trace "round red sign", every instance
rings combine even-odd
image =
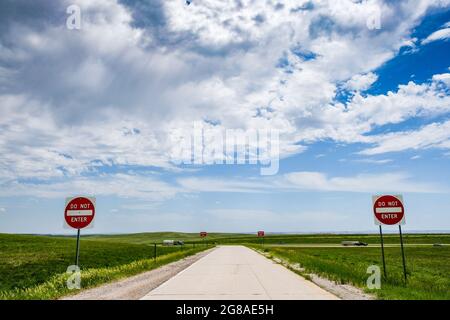
[[[404,208],[403,204],[401,200],[394,196],[389,195],[385,195],[380,197],[375,201],[373,209],[375,217],[381,224],[388,225],[394,225],[399,224],[402,220],[404,216]]]
[[[264,237],[265,234],[264,231],[258,231],[257,236],[260,237]]]
[[[200,232],[200,237],[202,237],[202,238],[207,236],[207,232]]]
[[[65,210],[64,217],[65,215],[65,220],[70,227],[77,229],[81,229],[86,227],[93,221],[95,214],[95,207],[93,203],[90,199],[83,197],[77,197],[70,200],[67,204]]]

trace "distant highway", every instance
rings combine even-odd
[[[144,296],[142,300],[162,300],[166,299],[183,300],[209,299],[226,300],[260,299],[291,300],[315,299],[328,300],[334,300],[339,298],[282,266],[243,246],[223,246],[216,249]]]
[[[374,248],[375,247],[379,248],[382,246],[379,244],[370,244],[366,246],[353,246],[355,245],[344,246],[340,244],[266,244],[263,246],[270,247],[293,247],[316,248],[366,248],[370,247]],[[411,247],[433,247],[433,244],[404,244],[404,246]],[[400,247],[400,244],[384,244],[384,247]],[[441,244],[441,246],[449,246],[449,244]]]

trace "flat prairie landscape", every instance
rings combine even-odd
[[[80,248],[80,264],[84,286],[92,287],[146,271],[196,253],[214,245],[240,244],[264,251],[268,254],[299,265],[306,270],[301,275],[308,277],[308,273],[314,273],[338,282],[352,284],[366,291],[367,269],[370,265],[382,266],[378,235],[337,235],[333,234],[295,235],[269,234],[263,240],[255,235],[244,234],[211,233],[203,240],[195,233],[160,232],[117,235],[92,235],[82,237]],[[70,293],[65,286],[67,266],[74,264],[75,237],[0,234],[0,299],[54,299]],[[403,281],[403,273],[398,235],[388,234],[384,236],[388,279],[383,279],[381,289],[368,291],[380,299],[450,299],[450,234],[408,234],[404,236],[408,278],[406,287]],[[368,247],[343,247],[341,241],[359,241],[367,243]],[[162,246],[162,241],[167,239],[185,241],[185,246]],[[154,243],[156,243],[158,259],[154,259]]]

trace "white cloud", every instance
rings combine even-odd
[[[450,73],[446,73],[442,74],[439,74],[435,75],[432,77],[433,81],[439,82],[443,82],[449,89],[450,87]]]
[[[446,187],[429,183],[423,183],[414,181],[413,177],[404,172],[396,172],[373,174],[361,174],[350,176],[338,176],[330,177],[326,174],[321,172],[293,172],[274,178],[261,178],[248,181],[242,181],[242,179],[232,178],[225,180],[218,178],[201,178],[195,177],[179,180],[180,185],[187,191],[192,192],[218,192],[257,193],[287,191],[293,192],[304,191],[312,191],[329,192],[331,191],[365,193],[390,192],[444,193],[450,192]]]
[[[329,191],[360,192],[374,193],[381,192],[407,192],[430,193],[445,193],[449,192],[448,188],[431,184],[421,183],[414,182],[412,178],[408,174],[402,173],[359,174],[355,176],[341,177],[331,177],[319,172],[294,172],[286,175],[287,181],[291,183],[293,187],[304,190]]]
[[[447,27],[448,24],[446,24],[446,28],[442,29],[439,30],[431,34],[425,39],[422,42],[423,45],[428,44],[435,41],[442,40],[446,40],[450,38],[450,27]]]
[[[4,197],[20,195],[24,196],[44,198],[64,198],[71,195],[83,194],[101,196],[116,196],[122,198],[127,198],[140,199],[153,202],[160,202],[174,197],[181,189],[168,184],[151,177],[133,174],[105,174],[91,177],[76,177],[69,180],[55,181],[44,183],[37,183],[12,181],[4,183],[0,186],[0,192]]]
[[[354,161],[357,162],[373,164],[385,164],[393,162],[393,160],[391,159],[358,159]]]
[[[362,151],[361,154],[372,155],[390,152],[397,152],[411,149],[413,150],[435,148],[450,149],[450,120],[442,123],[434,123],[427,125],[416,131],[397,132],[373,137],[376,142],[376,146]]]
[[[366,74],[358,75],[353,76],[350,80],[346,82],[345,88],[349,90],[356,91],[364,91],[368,89],[377,81],[378,77],[377,75],[371,72]]]
[[[2,213],[6,213],[6,209],[2,207],[0,207],[0,215]]]
[[[450,112],[450,97],[446,92],[447,88],[445,83],[435,78],[432,82],[419,85],[413,82],[400,86],[396,92],[389,92],[383,95],[371,95],[363,96],[357,92],[348,104],[339,103],[332,105],[328,105],[312,109],[302,116],[297,133],[297,138],[309,141],[330,138],[334,140],[349,143],[359,142],[368,143],[374,142],[378,137],[368,135],[373,129],[384,125],[400,123],[413,117],[429,117],[442,115]]]

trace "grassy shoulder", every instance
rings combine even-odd
[[[399,248],[385,248],[388,275],[387,279],[382,279],[381,290],[370,290],[365,286],[368,277],[367,268],[372,265],[382,266],[380,248],[309,248],[287,247],[266,247],[264,250],[274,257],[278,257],[293,263],[297,263],[306,270],[306,273],[314,273],[336,281],[340,283],[352,284],[375,296],[380,299],[400,299],[411,300],[450,299],[450,252],[450,247],[410,247],[406,249],[406,253],[408,276],[408,282],[406,287],[403,282],[401,255]]]
[[[76,243],[74,238],[0,234],[0,276],[2,280],[0,284],[0,299],[54,299],[68,293],[66,286],[67,276],[66,271],[68,266],[73,264]],[[83,288],[91,287],[103,283],[149,270],[204,250],[205,246],[187,247],[167,247],[157,246],[157,253],[158,259],[153,260],[154,250],[153,246],[140,244],[105,241],[87,241],[82,238],[80,246],[80,265],[82,272],[82,284]]]

